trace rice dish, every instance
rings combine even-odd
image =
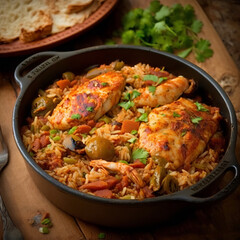
[[[116,199],[144,199],[173,193],[184,189],[196,183],[212,171],[217,165],[225,149],[225,144],[221,126],[222,117],[219,108],[205,104],[203,99],[196,90],[194,79],[189,79],[169,73],[164,67],[152,67],[147,64],[139,63],[133,66],[129,66],[120,61],[116,61],[107,65],[103,64],[79,75],[69,72],[65,72],[46,89],[40,89],[32,104],[32,110],[21,129],[24,145],[29,153],[39,166],[51,176],[60,182],[72,188],[82,192],[100,197]]]

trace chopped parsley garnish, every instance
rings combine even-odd
[[[157,83],[159,84],[163,82],[165,80],[167,80],[167,77],[161,77],[159,78]]]
[[[146,81],[150,80],[151,81],[155,82],[156,84],[156,86],[155,87],[161,83],[165,80],[167,80],[167,77],[159,77],[159,78],[155,75],[144,75],[144,76],[143,80]],[[151,85],[150,87],[152,87]],[[151,91],[150,89],[149,91]],[[155,90],[154,91],[155,93]]]
[[[134,78],[135,79],[139,78],[139,75],[135,75],[133,76]]]
[[[139,148],[137,149],[132,152],[132,156],[133,160],[135,160],[139,159],[142,163],[146,164],[146,161],[149,155],[149,154],[145,149]]]
[[[201,103],[197,102],[195,102],[196,107],[197,105],[197,110],[200,111],[201,111],[205,112],[210,111],[204,107]]]
[[[165,51],[178,54],[181,57],[187,57],[192,52],[194,53],[195,57],[198,62],[204,62],[205,60],[213,55],[213,51],[210,47],[210,41],[203,39],[198,36],[202,29],[203,23],[196,16],[193,6],[189,4],[184,6],[180,4],[175,4],[171,6],[162,5],[159,1],[152,0],[147,8],[144,9],[140,8],[136,8],[131,10],[123,16],[122,25],[121,30],[118,31],[123,44],[129,44],[142,45],[155,48],[159,50]]]
[[[147,113],[144,113],[139,117],[134,121],[148,122],[148,114]]]
[[[133,100],[134,99],[140,95],[142,94],[136,90],[133,90],[131,96],[131,100]]]
[[[139,96],[140,95],[142,94],[136,90],[131,91],[133,92],[129,92],[125,93],[124,97],[122,98],[125,100],[132,100]]]
[[[163,113],[159,115],[161,115],[161,116],[165,117],[167,115]]]
[[[137,139],[138,138],[132,138],[128,140],[128,142],[133,143],[135,143]]]
[[[173,117],[180,117],[181,115],[175,112],[173,112]]]
[[[154,94],[156,90],[156,86],[148,86],[149,93],[150,91],[153,95]]]
[[[192,123],[196,124],[200,124],[199,123],[202,119],[202,117],[194,117],[196,118],[191,118]]]
[[[94,111],[93,110],[93,107],[87,107],[86,110],[90,112]]]
[[[81,115],[79,114],[72,114],[71,119],[80,119],[81,117]]]
[[[130,100],[131,97],[130,92],[129,92],[125,93],[125,94],[123,98],[125,100]]]
[[[77,128],[77,126],[75,126],[71,128],[68,132],[68,134],[73,134]]]
[[[131,133],[133,135],[137,134],[139,132],[136,130],[132,130]]]
[[[127,110],[132,107],[134,106],[134,102],[130,101],[126,102],[122,102],[118,104],[118,105],[122,107],[126,110]]]
[[[106,82],[102,82],[101,85],[103,86],[107,86],[110,85]]]
[[[118,105],[122,107],[126,110],[127,110],[132,107],[134,106],[134,102],[132,100],[139,96],[141,93],[136,90],[131,91],[133,92],[129,92],[125,93],[124,97],[122,98],[125,100],[129,100],[126,102],[122,102],[118,104]]]
[[[155,75],[144,75],[143,80],[145,81],[149,81],[149,80],[157,83],[159,78]]]

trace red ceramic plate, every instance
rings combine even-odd
[[[113,8],[116,4],[118,0],[106,0],[94,13],[90,15],[90,17],[86,19],[83,23],[74,25],[74,26],[63,31],[40,40],[28,43],[25,43],[18,40],[8,43],[4,44],[0,44],[0,57],[4,57],[21,55],[34,53],[34,52],[42,50],[46,50],[51,47],[58,45],[71,39],[76,36],[81,34],[92,27],[106,16]]]

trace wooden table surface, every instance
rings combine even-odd
[[[64,239],[69,239],[73,240],[82,239],[98,239],[99,233],[105,233],[105,239],[168,239],[172,240],[179,239],[190,240],[215,239],[240,239],[240,187],[233,193],[225,199],[208,207],[198,209],[177,220],[173,218],[171,222],[150,228],[132,229],[113,229],[105,227],[95,226],[72,217],[54,206],[42,195],[34,184],[26,168],[25,163],[16,146],[13,138],[11,118],[18,91],[13,75],[14,69],[26,56],[18,56],[20,57],[4,58],[0,59],[0,124],[5,138],[9,148],[9,163],[0,176],[0,192],[11,217],[16,225],[21,229],[25,239]],[[188,59],[202,68],[218,81],[226,91],[234,105],[239,123],[240,121],[240,101],[239,70],[216,31],[197,1],[189,0],[166,0],[160,2],[170,5],[177,2],[184,4],[189,4],[193,5],[198,17],[203,21],[204,25],[201,35],[211,41],[215,56],[203,63],[198,64],[191,55]],[[50,50],[66,51],[78,49],[94,45],[103,44],[106,38],[110,37],[113,29],[119,24],[119,20],[123,13],[128,10],[135,7],[146,7],[151,0],[120,0],[113,12],[93,29],[83,35],[78,37],[70,42]],[[49,212],[53,223],[50,233],[45,235],[38,232],[38,229],[29,224],[29,220],[36,215],[38,211],[43,212]],[[0,220],[0,239],[2,239],[2,225]],[[238,158],[240,149],[238,144],[237,150]]]

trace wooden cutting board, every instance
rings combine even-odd
[[[13,108],[16,100],[16,91],[11,83],[13,78],[13,72],[16,66],[23,58],[17,59],[1,59],[0,61],[9,67],[10,73],[2,68],[0,71],[0,122],[4,137],[9,147],[9,164],[0,175],[0,192],[11,217],[16,225],[21,229],[25,239],[72,239],[98,239],[99,232],[105,233],[105,239],[185,239],[240,239],[240,203],[239,205],[240,192],[239,188],[230,196],[226,199],[207,208],[197,210],[179,222],[174,222],[156,227],[145,229],[136,229],[130,230],[105,228],[86,223],[72,217],[54,206],[42,195],[34,184],[27,171],[24,160],[20,154],[15,144],[12,132],[12,125],[11,121]],[[195,0],[166,0],[161,2],[165,4],[170,5],[174,3],[191,4],[194,8],[198,17],[204,24],[203,30],[201,34],[202,37],[211,41],[214,52],[213,57],[200,64],[196,62],[191,55],[188,59],[202,68],[221,84],[228,94],[234,106],[239,120],[240,120],[240,98],[239,71],[228,53],[221,40],[201,8]],[[35,216],[38,211],[45,212],[49,212],[53,223],[53,226],[49,234],[45,235],[39,233],[37,228],[30,225],[27,221]],[[120,17],[124,11],[128,10],[135,7],[148,7],[150,0],[121,0],[117,6],[114,12],[106,21],[111,22],[112,18]],[[79,40],[81,47],[102,43],[103,39],[92,32],[86,34],[83,38]],[[103,25],[101,25],[101,32],[103,36],[105,30]],[[74,40],[73,51],[77,44],[78,40]],[[2,229],[0,223],[0,240]]]

